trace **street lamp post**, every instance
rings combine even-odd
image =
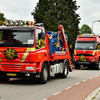
[[[92,32],[93,30],[93,24],[96,22],[100,22],[100,20],[97,20],[93,22],[92,25]]]

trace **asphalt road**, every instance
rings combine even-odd
[[[52,96],[57,94],[58,93],[60,92],[58,91],[64,91],[66,89],[78,84],[79,83],[92,78],[97,76],[100,75],[100,70],[90,69],[84,68],[86,69],[74,70],[74,71],[69,73],[68,77],[65,79],[61,79],[53,77],[51,77],[49,81],[48,80],[47,84],[41,85],[43,84],[38,84],[35,80],[29,81],[31,80],[16,79],[12,79],[8,82],[4,83],[0,83],[0,100],[44,100]]]

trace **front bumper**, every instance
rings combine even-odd
[[[90,60],[83,62],[79,60],[75,61],[73,61],[74,65],[78,64],[83,65],[91,65],[89,64],[93,65],[92,64],[94,65],[98,63],[98,61],[92,62]]]
[[[25,71],[19,72],[6,72],[0,71],[0,77],[3,78],[8,78],[6,77],[13,78],[35,78],[38,73],[34,72]]]
[[[15,63],[11,63],[5,62],[7,63],[2,62],[1,64],[0,62],[0,77],[4,77],[15,78],[22,78],[27,77],[25,78],[29,77],[33,77],[32,78],[37,76],[35,75],[38,75],[36,67],[37,67],[36,64],[37,63],[17,63],[19,64]],[[30,70],[26,70],[26,67],[33,67],[36,69]]]

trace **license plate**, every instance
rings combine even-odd
[[[10,76],[17,76],[17,74],[15,73],[8,73],[5,75]]]

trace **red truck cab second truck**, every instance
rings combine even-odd
[[[48,31],[50,32],[45,32],[45,29],[43,23],[37,23],[37,24],[30,26],[24,25],[26,26],[10,26],[5,24],[5,26],[0,26],[0,31],[2,35],[0,43],[0,81],[7,81],[11,78],[34,78],[32,77],[38,78],[39,82],[44,84],[45,83],[46,83],[50,75],[55,75],[55,77],[59,77],[66,78],[68,74],[69,71],[72,71],[71,60],[69,49],[67,44],[67,40],[63,30],[64,30],[62,25],[59,26],[59,32],[54,32]]]
[[[75,45],[74,52],[73,61],[76,69],[80,69],[80,66],[83,65],[83,67],[90,67],[88,68],[95,67],[96,69],[100,69],[100,36],[99,35],[91,34],[84,34],[77,36],[77,37]]]

